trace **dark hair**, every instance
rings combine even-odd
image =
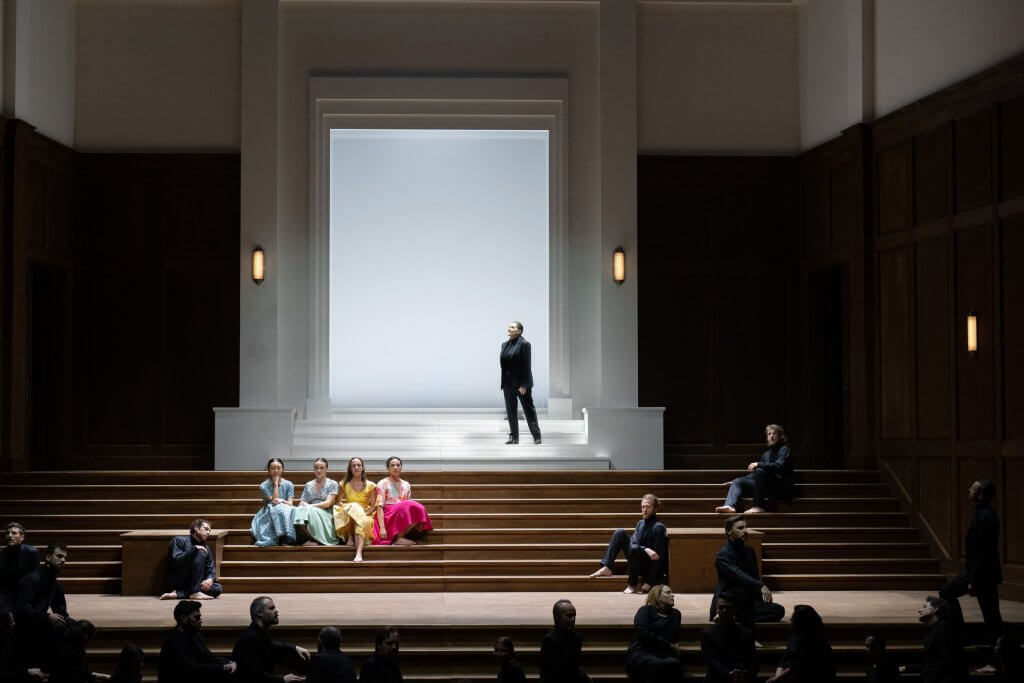
[[[884,652],[887,647],[887,643],[886,639],[884,635],[874,633],[870,633],[865,639],[866,641],[868,638],[872,639],[872,646],[877,648]]]
[[[660,500],[655,494],[651,493],[646,493],[642,498],[642,500],[650,500],[657,511],[660,507]]]
[[[512,639],[508,636],[499,636],[495,641],[495,646],[496,648],[499,644],[509,651],[510,654],[514,656],[515,652],[515,648]]]
[[[267,462],[265,469],[269,470],[269,467],[276,462],[281,465],[283,471],[284,469],[284,464],[281,459],[276,457],[271,457]]]
[[[557,621],[560,610],[567,605],[571,607],[573,606],[570,600],[566,599],[559,599],[553,604],[552,611],[553,619]]]
[[[114,676],[119,680],[125,680],[124,676],[135,668],[135,663],[141,663],[144,659],[144,651],[133,643],[128,643],[123,646],[119,655],[117,663],[115,667]],[[120,678],[116,674],[121,674]]]
[[[212,526],[209,521],[203,518],[199,518],[194,520],[191,524],[189,528],[190,532],[198,530],[202,525]]]
[[[944,621],[950,620],[952,616],[951,606],[948,601],[943,598],[932,595],[926,597],[925,601],[936,609],[936,616],[939,620]]]
[[[398,629],[394,626],[388,626],[378,630],[375,634],[375,647],[379,647],[393,633],[398,634]]]
[[[366,477],[366,472],[365,461],[360,456],[355,456],[349,459],[346,471],[346,474],[341,485],[343,486],[348,483],[353,479],[352,470],[353,461],[358,460],[363,464],[362,481],[365,484],[367,480]]]
[[[314,466],[318,463],[322,462],[325,466],[327,468],[329,468],[329,464],[328,460],[322,457],[317,457],[313,462]]]
[[[14,521],[7,523],[5,528],[5,532],[13,528],[18,528],[23,536],[26,534],[26,529],[21,523]]]
[[[524,331],[524,326],[522,322],[518,321],[512,321],[512,324],[516,325],[521,335]]]
[[[737,514],[729,517],[725,519],[724,525],[725,533],[728,534],[732,531],[731,530],[735,524],[741,521],[745,521],[745,516],[742,514]]]
[[[405,465],[404,464],[401,458],[393,455],[389,457],[386,461],[386,468],[390,469],[390,464],[392,460],[396,460],[401,464]]]
[[[978,480],[980,487],[980,493],[983,501],[987,503],[994,499],[996,492],[996,488],[994,484],[991,480]]]
[[[250,604],[250,617],[253,622],[257,619],[257,612],[261,611],[269,602],[272,602],[272,598],[268,596],[261,596],[254,598]]]
[[[824,625],[820,616],[812,606],[808,605],[799,604],[794,606],[791,618],[791,625],[793,633],[806,636],[824,637]]]
[[[68,547],[65,543],[61,542],[55,542],[48,545],[45,551],[44,556],[51,556],[58,550],[63,550],[66,554],[68,551]]]
[[[201,604],[199,601],[191,600],[180,600],[175,606],[173,612],[173,616],[177,624],[181,624],[185,617],[201,609]]]
[[[320,629],[318,636],[318,641],[325,650],[336,650],[340,649],[342,638],[340,630],[333,626],[328,626]]]

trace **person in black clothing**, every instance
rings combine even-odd
[[[163,642],[159,656],[157,677],[158,683],[177,683],[181,681],[188,681],[192,683],[213,683],[232,680],[236,667],[235,663],[215,655],[209,650],[201,633],[202,623],[201,602],[192,600],[183,600],[175,605],[173,615],[177,625],[168,632]]]
[[[338,628],[331,626],[321,629],[318,635],[318,653],[311,658],[306,678],[306,683],[356,683],[357,679],[355,669],[348,657],[341,652],[341,633]]]
[[[365,681],[369,683],[400,683],[403,679],[398,660],[400,645],[400,638],[397,628],[393,626],[378,630],[375,636],[375,651],[364,662],[360,671],[360,681]]]
[[[886,647],[886,640],[882,635],[867,635],[865,642],[865,649],[869,664],[866,673],[866,682],[871,683],[898,683],[900,676],[899,669],[887,654]]]
[[[641,501],[642,518],[637,524],[632,536],[628,536],[623,529],[617,529],[614,533],[601,563],[601,568],[590,575],[592,577],[612,576],[615,559],[623,551],[627,557],[627,586],[623,593],[647,592],[655,585],[663,581],[667,572],[668,551],[667,528],[656,516],[660,505],[659,499],[654,494],[646,494]]]
[[[554,603],[553,610],[554,628],[544,636],[541,646],[540,683],[589,683],[590,677],[581,670],[581,653],[583,638],[575,629],[576,609],[569,600],[561,599]]]
[[[826,636],[823,622],[814,608],[808,605],[795,605],[791,619],[791,633],[786,650],[774,675],[768,679],[767,683],[834,683],[836,679],[836,668],[834,655]]]
[[[9,608],[0,606],[0,680],[4,683],[27,683],[45,681],[48,676],[39,668],[29,668],[21,665],[21,656],[13,638],[15,625],[14,614]]]
[[[59,543],[49,545],[44,554],[44,564],[33,572],[22,577],[19,583],[16,619],[18,625],[17,636],[20,650],[30,665],[42,664],[46,655],[59,649],[61,635],[71,622],[64,592],[57,578],[67,559],[67,546]]]
[[[929,627],[929,632],[924,641],[922,663],[913,665],[900,666],[900,673],[919,673],[921,683],[959,683],[966,679],[967,674],[959,626],[947,601],[937,596],[928,596],[918,612],[918,620]]]
[[[161,595],[160,599],[180,599],[189,598],[196,600],[217,598],[222,592],[222,586],[216,580],[215,560],[206,542],[212,530],[209,522],[204,519],[197,519],[191,524],[189,535],[174,536],[169,543],[168,568],[168,591]]]
[[[274,668],[278,660],[287,660],[297,655],[303,662],[311,659],[308,650],[299,646],[271,640],[268,630],[279,622],[278,611],[272,598],[264,595],[254,599],[250,605],[251,624],[235,643],[230,660],[237,663],[237,675],[242,683],[296,683],[303,680],[302,676],[289,673],[283,676],[275,675]]]
[[[19,522],[11,522],[6,525],[5,533],[7,544],[0,552],[0,607],[6,607],[12,610],[16,609],[18,585],[22,577],[36,570],[39,564],[37,551],[35,547],[24,543],[26,533],[24,527]]]
[[[526,679],[525,673],[515,658],[515,649],[512,639],[506,635],[497,638],[494,644],[494,653],[499,668],[496,683],[525,683]]]
[[[969,487],[968,498],[975,509],[975,514],[966,535],[965,544],[965,571],[948,582],[940,589],[939,596],[949,603],[952,619],[958,624],[963,624],[964,619],[958,597],[969,593],[975,596],[982,613],[987,633],[987,644],[992,645],[1003,629],[999,603],[998,585],[1002,583],[1001,565],[998,551],[999,521],[991,503],[995,495],[995,485],[990,481],[976,481]],[[983,672],[992,673],[992,667],[984,667]]]
[[[674,606],[674,596],[669,586],[661,584],[651,589],[645,605],[638,610],[634,619],[634,635],[626,653],[625,668],[631,683],[674,683],[683,677],[678,640],[682,614]]]
[[[45,667],[49,674],[49,683],[97,683],[101,681],[108,681],[111,676],[93,672],[89,664],[87,650],[88,642],[96,633],[96,626],[91,621],[69,619],[65,628],[47,653],[49,660]]]
[[[505,444],[517,444],[519,440],[518,413],[517,400],[521,403],[527,423],[535,444],[541,444],[541,434],[532,397],[533,378],[531,364],[531,344],[522,338],[523,324],[514,320],[507,328],[508,340],[502,344],[499,358],[501,373],[500,387],[503,392],[509,429],[509,437]]]
[[[755,679],[758,668],[753,633],[736,622],[735,591],[726,591],[717,597],[715,624],[704,629],[701,635],[701,652],[707,667],[705,681],[712,683],[750,683]]]
[[[719,595],[728,590],[734,593],[738,622],[748,628],[758,622],[779,622],[786,612],[783,607],[774,603],[771,591],[760,581],[756,553],[746,545],[748,530],[746,521],[743,515],[735,515],[726,519],[724,526],[727,539],[716,555],[715,564],[719,580],[712,599],[709,618],[713,620],[717,614],[716,604]]]
[[[995,667],[995,675],[992,680],[996,683],[1016,683],[1024,679],[1024,668],[1021,655],[1021,644],[1018,638],[1004,634],[997,639],[993,649]]]
[[[142,683],[142,672],[144,657],[144,652],[136,645],[130,643],[123,646],[119,656],[118,661],[113,674],[110,676],[109,683]]]
[[[735,513],[740,498],[748,495],[753,497],[753,506],[747,510],[748,514],[764,512],[765,498],[770,497],[792,498],[793,492],[793,461],[782,426],[775,424],[766,425],[765,431],[768,448],[762,455],[760,460],[749,464],[747,468],[749,474],[733,480],[723,505],[716,508],[717,513]]]

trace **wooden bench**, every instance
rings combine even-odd
[[[669,527],[668,532],[669,562],[669,584],[676,593],[712,593],[719,582],[715,566],[715,557],[719,549],[726,540],[726,535],[722,527],[706,528],[689,528]],[[761,571],[761,548],[763,532],[750,530],[748,534],[747,544],[754,549],[758,562],[758,570]]]
[[[144,595],[159,596],[167,590],[167,567],[170,540],[175,536],[188,535],[188,530],[137,530],[121,534],[122,552],[122,572],[121,595]],[[228,535],[228,530],[211,531],[207,541],[207,546],[213,555],[218,578],[220,577],[224,546]]]

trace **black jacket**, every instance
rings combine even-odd
[[[583,638],[577,631],[555,627],[544,636],[541,646],[540,683],[576,683],[587,679],[581,670],[581,653]]]
[[[201,680],[209,675],[221,672],[228,660],[214,655],[208,648],[200,631],[192,632],[173,627],[168,633],[161,648],[158,665],[158,683],[175,683],[197,679]]]
[[[968,530],[965,541],[966,575],[972,585],[993,586],[1002,583],[1001,565],[998,551],[999,519],[989,504],[976,506],[976,512]]]
[[[764,471],[774,478],[774,487],[780,491],[777,495],[792,497],[795,489],[793,478],[794,463],[789,445],[779,443],[765,450],[757,464],[757,469]]]
[[[39,566],[37,548],[23,543],[15,547],[6,547],[0,548],[0,596],[5,595],[13,597],[17,594],[19,583],[22,577],[36,570]],[[11,608],[15,607],[12,600]]]
[[[652,548],[659,556],[659,560],[652,561],[650,570],[644,581],[651,586],[661,583],[668,571],[668,547],[667,528],[654,514],[648,520],[640,519],[631,537],[629,548],[631,552],[641,551],[645,548]]]
[[[952,621],[941,620],[932,625],[924,641],[922,663],[918,665],[910,665],[906,667],[906,673],[920,673],[920,683],[960,683],[967,678],[967,671],[959,629]]]
[[[526,677],[524,671],[517,661],[513,659],[505,663],[502,667],[497,676],[496,683],[526,683]]]
[[[681,613],[676,609],[672,609],[667,618],[659,618],[656,608],[652,605],[643,605],[637,612],[634,619],[634,633],[633,638],[627,650],[627,658],[630,653],[639,653],[652,654],[658,657],[679,657],[671,646],[678,642],[681,619]]]
[[[393,656],[381,656],[374,652],[363,663],[360,672],[360,680],[369,683],[401,683],[403,679],[397,657]]]
[[[19,584],[16,622],[20,628],[27,627],[36,630],[45,629],[49,621],[48,610],[67,618],[68,616],[66,598],[57,578],[57,573],[48,566],[44,566],[22,577]]]
[[[760,600],[760,591],[764,584],[759,579],[759,571],[755,551],[744,543],[740,542],[735,543],[727,541],[721,547],[716,555],[715,564],[719,580],[712,599],[709,618],[713,620],[716,613],[718,595],[729,588],[738,591],[737,606],[737,619],[742,622],[755,601]]]
[[[237,665],[236,675],[239,683],[283,683],[283,676],[274,674],[274,665],[295,655],[295,646],[272,640],[268,632],[254,625],[250,625],[249,629],[244,632],[235,643],[231,658]]]
[[[779,666],[791,670],[791,680],[800,683],[827,683],[836,681],[836,668],[834,654],[827,640],[822,636],[810,636],[794,634],[789,639],[786,651],[780,661]]]
[[[520,336],[515,340],[506,341],[502,345],[500,354],[501,382],[499,387],[503,390],[515,390],[521,387],[532,388],[534,384],[532,375],[531,356],[531,344]]]
[[[311,658],[305,683],[356,683],[357,679],[355,669],[348,657],[339,651],[333,652],[323,652],[315,655]]]
[[[701,635],[701,654],[707,666],[706,680],[715,683],[730,683],[729,673],[734,670],[744,670],[755,676],[758,668],[754,641],[751,631],[736,623],[727,626],[716,624],[704,629]]]

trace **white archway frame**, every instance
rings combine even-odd
[[[311,103],[309,281],[309,363],[307,417],[325,417],[330,413],[329,384],[330,133],[332,129],[420,129],[547,130],[549,135],[549,289],[550,381],[549,416],[568,418],[571,411],[568,290],[569,282],[568,236],[568,81],[564,78],[315,77],[310,79]]]

